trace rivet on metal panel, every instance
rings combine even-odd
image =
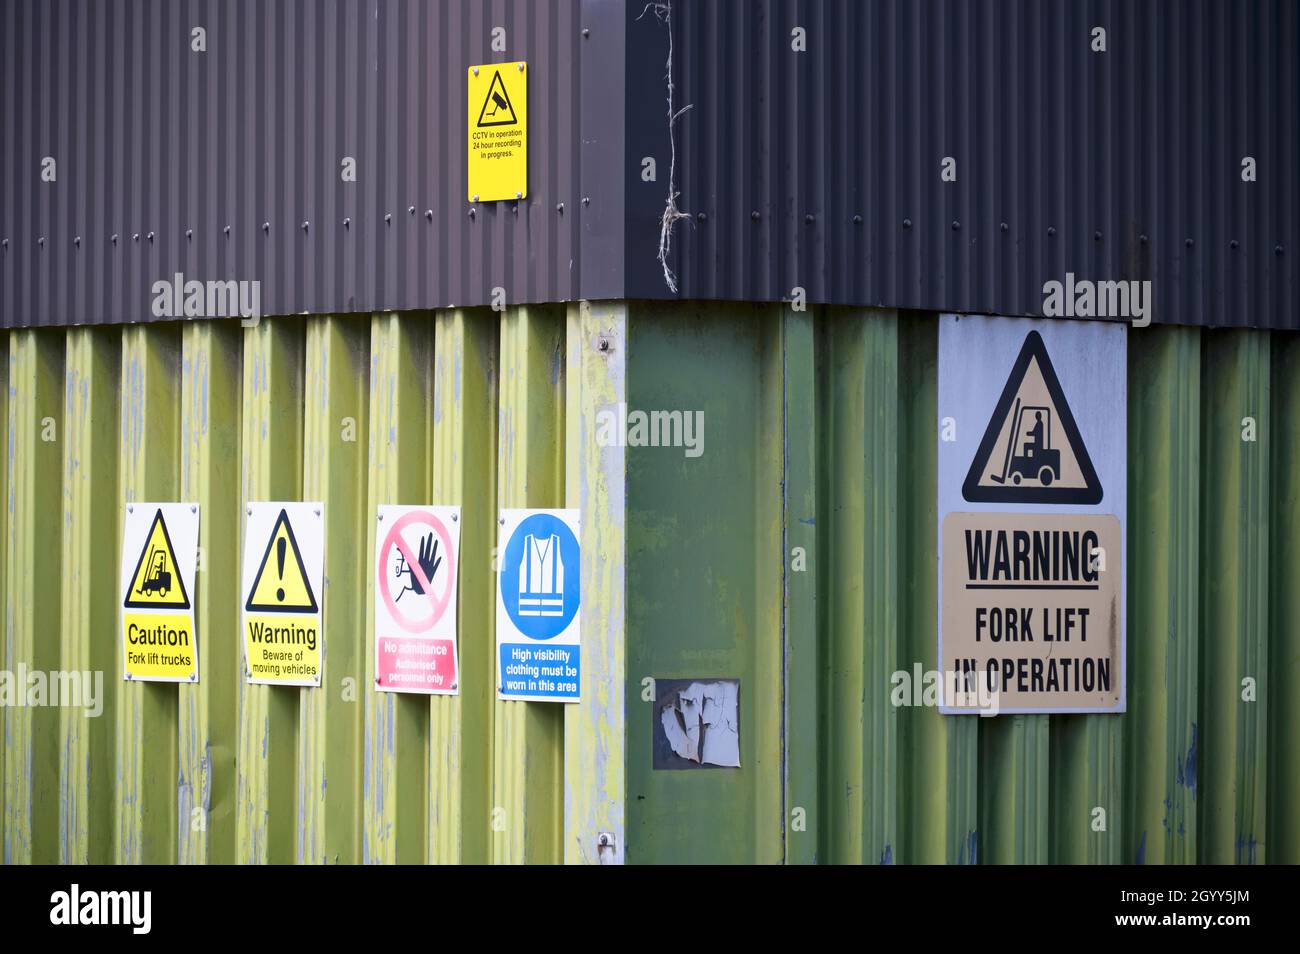
[[[1277,244],[1274,249],[1275,255],[1281,256],[1284,252],[1284,248],[1282,244]]]
[[[961,228],[961,223],[957,220],[953,220],[951,224],[952,231],[959,231]]]
[[[115,233],[111,235],[110,241],[112,245],[116,246],[118,241],[118,235]]]
[[[305,232],[309,230],[309,224],[310,226],[309,220],[305,220],[301,223],[300,228]]]
[[[426,219],[432,223],[433,217],[433,213],[432,209],[426,209],[424,214]]]
[[[269,221],[264,221],[262,224],[262,231],[265,233],[269,232]]]
[[[611,343],[609,339],[603,336],[598,339],[598,350],[603,353],[611,350]]]
[[[855,214],[852,221],[856,225],[862,224],[863,219],[860,214]]]
[[[565,203],[561,202],[556,204],[556,212],[562,214],[564,210],[564,204]]]
[[[1000,230],[1005,233],[1010,229],[1007,222],[1001,222],[1000,225]]]
[[[1094,233],[1094,240],[1100,242],[1102,239],[1102,234],[1100,230],[1096,230]]]
[[[414,205],[408,206],[408,215],[414,215],[416,210]]]
[[[1147,234],[1140,234],[1139,239],[1140,243],[1144,245],[1148,244],[1149,240]]]
[[[614,849],[616,846],[615,836],[611,833],[607,832],[600,832],[597,837],[597,843],[598,849]]]
[[[815,220],[815,216],[811,213],[807,213],[804,218],[805,224],[812,224]]]
[[[384,220],[386,224],[391,225],[392,217],[392,213],[385,213]]]
[[[38,246],[39,246],[43,247],[45,243],[45,238],[43,237],[39,237],[38,240]]]
[[[468,211],[468,215],[472,220],[476,215],[476,211],[472,206]]]
[[[346,229],[350,228],[351,221],[350,217],[345,217],[342,223],[344,228]]]
[[[525,68],[525,64],[521,62],[518,65],[518,71],[522,72]]]
[[[148,232],[146,237],[150,243],[153,243],[155,236],[154,231]]]
[[[1047,233],[1049,237],[1054,237],[1056,234],[1056,227],[1048,227]]]
[[[707,214],[702,211],[697,213],[697,220],[701,222],[707,221]]]
[[[187,240],[192,240],[193,230],[188,228],[185,233]]]
[[[588,206],[590,203],[590,197],[584,196],[582,202],[584,206]]]
[[[1230,249],[1236,250],[1239,246],[1239,240],[1233,239],[1230,243]]]
[[[1194,241],[1191,237],[1185,238],[1185,246],[1189,248],[1194,247]]]
[[[223,233],[228,237],[231,232],[231,225],[226,225],[223,230]]]
[[[138,232],[137,233],[133,233],[132,237],[134,242],[138,243],[140,236]]]
[[[585,38],[589,38],[590,34],[589,28],[582,28],[581,35]]]
[[[74,246],[79,248],[81,243],[80,235],[74,238]]]
[[[759,211],[753,210],[751,213],[751,220],[755,222],[759,221],[761,217]]]
[[[909,218],[905,218],[902,224],[904,229],[911,229],[912,225],[912,220]]]

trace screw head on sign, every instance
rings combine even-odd
[[[522,62],[518,64],[518,71],[523,72],[526,65]]]
[[[127,509],[129,513],[133,513],[133,507],[132,505],[128,505]]]
[[[522,197],[522,192],[517,191],[516,194],[516,199],[521,199]]]
[[[458,514],[452,514],[451,518],[453,522],[459,521],[458,520]]]
[[[475,76],[479,75],[479,70],[477,67],[473,67],[475,68],[472,68],[472,74]]]
[[[456,683],[452,683],[450,687],[452,690],[456,690],[458,687]]]
[[[246,510],[247,515],[251,516],[252,512],[251,506],[250,508],[249,506]]]
[[[315,515],[319,517],[320,515],[321,517],[321,510],[318,508],[314,510]]]
[[[382,522],[384,518],[383,514],[382,513],[378,515],[378,522]]]
[[[191,512],[193,513],[197,512],[197,507],[195,506],[191,506]]]

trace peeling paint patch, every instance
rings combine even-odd
[[[1192,798],[1196,799],[1197,771],[1197,753],[1198,737],[1197,724],[1193,722],[1191,726],[1191,738],[1188,751],[1184,759],[1178,762],[1176,766],[1176,779],[1177,783],[1186,787],[1191,791]]]
[[[700,768],[704,766],[739,767],[739,681],[734,679],[692,680],[657,679],[653,747],[654,769]]]

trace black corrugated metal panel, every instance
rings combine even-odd
[[[780,299],[801,285],[812,301],[1002,314],[1040,314],[1045,280],[1152,279],[1156,321],[1300,328],[1297,280],[1300,156],[1300,13],[1295,0],[1189,2],[1046,0],[678,0],[672,5],[674,100],[691,109],[676,123],[678,205],[692,217],[677,223],[670,260],[683,298]],[[628,297],[670,297],[656,256],[667,188],[666,26],[629,9],[628,153],[661,157],[658,182],[628,184]],[[1257,160],[1258,182],[1241,181],[1241,159]],[[957,182],[942,182],[944,156],[957,159]],[[1091,51],[1092,29],[1106,29],[1106,53]],[[792,50],[794,28],[806,30],[807,52]]]
[[[494,285],[504,288],[508,303],[616,296],[621,289],[623,5],[605,0],[274,0],[8,0],[0,5],[0,239],[0,324],[13,325],[149,320],[153,283],[181,271],[187,279],[259,280],[264,314],[396,310],[490,302]],[[529,62],[529,195],[522,203],[483,203],[471,218],[465,196],[465,71],[470,65],[518,59]],[[358,180],[342,183],[339,166],[344,155],[357,159]],[[41,158],[57,161],[57,182],[40,182]],[[192,28],[205,28],[207,52],[191,51]],[[599,129],[580,131],[583,109],[599,117]],[[492,51],[492,29],[506,29],[506,50]],[[604,204],[582,205],[583,193],[598,193]]]

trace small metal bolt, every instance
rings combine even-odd
[[[187,240],[192,240],[193,230],[188,228],[185,233]]]
[[[321,509],[317,508],[314,509],[314,514],[319,517],[322,513]]]
[[[1275,246],[1274,251],[1275,255],[1280,256],[1284,254],[1284,249],[1283,245],[1279,244]]]
[[[431,222],[433,219],[433,213],[432,209],[426,209],[424,214],[426,219]]]
[[[862,216],[859,214],[855,214],[852,219],[853,224],[858,225],[862,224],[863,220]]]
[[[590,30],[587,28],[582,28],[581,35],[585,38],[589,38],[590,34]]]
[[[351,221],[350,217],[345,217],[342,223],[345,229],[350,228]]]
[[[9,245],[9,241],[8,238],[4,238],[0,244],[6,251]]]
[[[556,212],[562,214],[564,210],[564,204],[565,203],[561,202],[556,204]]]
[[[468,212],[469,217],[472,219],[476,216],[476,212],[475,208],[471,207]]]
[[[1009,230],[1008,223],[1004,222],[1000,222],[1000,230],[1005,233]]]
[[[909,218],[905,218],[902,224],[904,229],[912,229],[912,220]]]
[[[127,509],[128,513],[133,513],[133,505],[128,505]]]
[[[309,226],[310,224],[308,220],[304,220],[299,227],[305,232],[309,230]]]
[[[1149,240],[1147,234],[1140,234],[1139,239],[1140,243],[1144,245],[1148,244]]]
[[[1194,240],[1189,237],[1185,239],[1185,247],[1190,248],[1194,246]]]
[[[197,506],[191,506],[191,512],[196,514],[197,510]]]
[[[262,231],[268,234],[270,226],[269,221],[264,221],[262,224]]]
[[[408,206],[408,215],[414,215],[416,210],[414,205]]]
[[[474,194],[472,197],[472,201],[476,203],[478,202],[480,198],[478,194]]]
[[[526,65],[522,62],[518,64],[518,71],[523,72]]]
[[[1049,237],[1054,237],[1056,234],[1056,229],[1054,226],[1048,228],[1047,233]]]
[[[756,222],[760,220],[761,216],[759,211],[753,210],[750,215],[751,220]]]
[[[522,198],[522,192],[517,191],[515,196],[517,200]]]
[[[231,232],[231,225],[226,225],[223,230],[224,234],[227,236],[229,236]]]
[[[961,229],[961,225],[959,221],[953,220],[951,224],[952,231],[958,231]]]
[[[456,690],[458,687],[457,683],[453,682],[450,686],[451,690]]]
[[[115,233],[111,235],[110,241],[112,245],[116,246],[118,242],[118,235]]]
[[[190,682],[195,682],[197,679],[197,674],[191,674],[189,678]]]
[[[384,220],[386,224],[391,225],[392,217],[391,213],[385,213]]]
[[[475,67],[471,69],[474,76],[478,76],[479,74],[479,68]]]
[[[498,522],[500,526],[501,525],[504,525],[504,518],[499,518]]]
[[[1233,239],[1230,243],[1230,248],[1236,250],[1239,246],[1239,240]]]
[[[697,220],[701,222],[707,221],[707,215],[704,211],[697,212]]]
[[[39,237],[38,240],[38,246],[43,247],[45,243],[45,238],[43,237]]]
[[[812,224],[815,220],[815,216],[811,213],[807,213],[804,218],[805,224]]]
[[[381,512],[378,516],[378,522],[382,522],[384,518],[384,516]]]
[[[80,236],[74,237],[74,246],[79,248],[81,244],[81,240]]]
[[[150,231],[146,236],[149,242],[152,243],[155,236],[153,231]]]
[[[607,338],[601,337],[598,342],[598,350],[602,352],[608,352],[611,346],[609,341]]]
[[[584,196],[582,202],[584,206],[588,206],[590,203],[590,197]]]
[[[454,513],[451,515],[451,519],[454,523],[458,521],[458,514]]]
[[[1094,233],[1094,240],[1100,242],[1102,239],[1102,234],[1100,230],[1096,230]]]

